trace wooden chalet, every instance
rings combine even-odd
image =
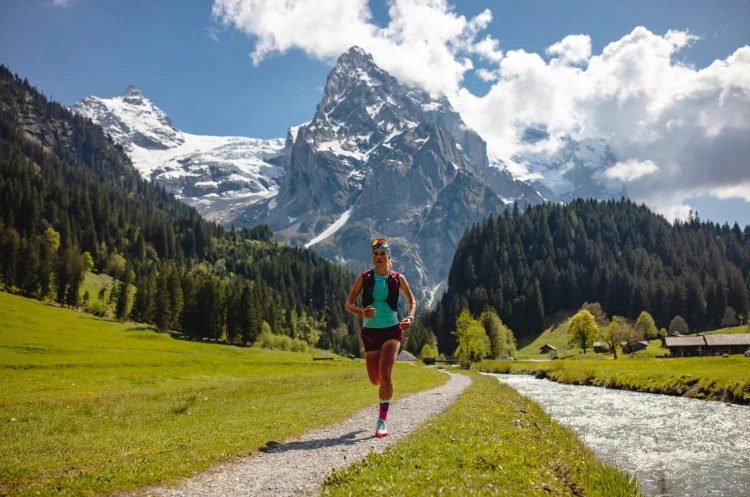
[[[701,356],[705,354],[705,341],[703,336],[668,336],[663,338],[663,346],[669,349],[671,358],[672,357]]]
[[[698,356],[711,355],[734,354],[741,354],[750,347],[750,333],[745,333],[741,334],[708,334],[700,336],[694,336],[666,337],[663,339],[664,343],[664,347],[668,348],[672,357]]]
[[[750,346],[750,333],[745,333],[741,334],[720,334],[704,335],[706,346],[707,355],[738,354],[743,354]]]
[[[593,342],[592,347],[595,353],[609,353],[610,351],[610,347],[608,343],[600,341],[597,341]]]
[[[545,343],[540,349],[540,353],[544,354],[551,353],[556,353],[557,349],[552,345]]]
[[[648,346],[648,341],[642,340],[644,341],[631,342],[633,343],[625,342],[621,342],[622,352],[627,354],[646,349]]]

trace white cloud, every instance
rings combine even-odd
[[[747,202],[750,202],[750,181],[743,183],[715,188],[712,192],[713,195],[720,199],[737,198],[743,199]]]
[[[592,49],[591,44],[591,38],[587,35],[578,34],[580,35],[568,35],[562,41],[558,42],[547,48],[546,53],[554,57],[559,57],[560,61],[567,63],[571,63],[575,64],[587,61],[591,56]]]
[[[356,44],[372,54],[376,63],[403,81],[421,86],[432,92],[450,94],[457,92],[464,74],[474,67],[470,58],[475,52],[474,46],[477,34],[487,27],[493,16],[488,9],[469,19],[455,13],[446,0],[393,0],[389,2],[390,23],[384,28],[374,25],[366,0],[333,0],[322,2],[315,0],[289,0],[282,2],[271,0],[214,0],[212,17],[227,26],[233,26],[255,39],[255,47],[251,55],[254,64],[260,64],[266,57],[293,49],[301,49],[310,56],[323,60],[332,60]],[[498,58],[496,51],[486,55]]]
[[[495,81],[499,79],[499,76],[495,72],[482,68],[476,70],[476,75],[481,79],[486,82]]]
[[[659,168],[652,161],[648,160],[642,162],[635,160],[629,160],[624,162],[618,162],[613,166],[603,172],[603,176],[606,178],[618,180],[624,182],[630,182],[646,175],[654,174]]]
[[[329,62],[355,44],[371,53],[376,63],[401,80],[447,96],[470,127],[474,128],[488,143],[488,153],[512,165],[510,158],[527,147],[519,140],[528,125],[545,125],[551,139],[534,147],[553,151],[562,136],[606,139],[621,163],[608,173],[612,181],[627,181],[629,195],[672,214],[683,211],[685,199],[704,194],[748,198],[737,185],[750,185],[750,46],[739,47],[731,56],[700,69],[681,63],[675,56],[699,39],[689,32],[671,30],[661,36],[641,26],[609,44],[598,54],[592,53],[592,39],[586,34],[573,34],[552,45],[541,55],[520,49],[500,51],[498,39],[481,35],[493,18],[488,9],[472,18],[457,14],[447,0],[388,0],[390,21],[384,28],[374,24],[367,0],[285,0],[214,0],[213,17],[220,22],[244,32],[255,40],[252,62],[259,65],[265,58],[296,48],[315,58]],[[474,69],[474,61],[490,64],[476,71],[477,76],[494,84],[484,96],[475,95],[462,86],[465,73]]]
[[[52,6],[65,7],[71,4],[73,0],[52,0],[51,4]]]
[[[504,56],[503,52],[499,48],[499,41],[493,38],[488,34],[487,37],[474,45],[474,49],[477,54],[484,59],[493,62],[499,62]]]

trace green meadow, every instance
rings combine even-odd
[[[729,401],[742,404],[750,404],[750,359],[740,355],[733,355],[727,358],[719,357],[693,357],[656,359],[656,354],[669,354],[668,349],[662,347],[662,339],[651,340],[647,348],[632,355],[619,353],[616,361],[611,354],[594,353],[590,348],[584,355],[580,348],[569,346],[567,334],[571,313],[560,312],[551,318],[549,327],[538,337],[532,341],[520,345],[516,361],[483,361],[478,368],[486,372],[521,374],[537,374],[541,372],[547,377],[557,382],[601,386],[621,389],[673,395],[682,395],[702,399]],[[706,332],[700,334],[731,333],[746,333],[748,329],[745,325]],[[546,342],[556,347],[558,360],[549,360],[549,354],[541,354],[540,349]]]
[[[473,383],[446,412],[433,419],[383,454],[372,454],[363,461],[336,472],[326,482],[325,491],[332,496],[367,495],[429,496],[498,495],[523,497],[530,496],[593,496],[612,497],[641,495],[635,481],[622,471],[598,461],[571,430],[556,423],[537,405],[494,378],[472,373]]]
[[[256,451],[270,440],[279,440],[344,419],[363,407],[376,404],[377,389],[369,384],[363,362],[344,359],[313,361],[312,355],[178,340],[144,327],[113,322],[0,292],[0,368],[3,379],[0,390],[0,495],[86,495],[122,490],[186,476],[224,460]],[[394,375],[397,397],[443,383],[447,376],[433,369],[398,363]],[[316,350],[316,357],[327,354]]]

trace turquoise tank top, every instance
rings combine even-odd
[[[390,307],[386,301],[388,294],[387,275],[383,276],[374,271],[374,279],[373,296],[374,300],[372,307],[376,310],[376,314],[371,318],[364,318],[364,327],[371,328],[386,328],[394,326],[399,323],[397,313]]]

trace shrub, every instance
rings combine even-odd
[[[291,339],[291,337],[284,335],[277,335],[270,332],[270,327],[263,326],[263,331],[254,344],[263,348],[285,351],[289,351],[306,353],[310,351],[310,345],[306,342],[298,338]],[[266,325],[265,321],[263,324]]]
[[[438,356],[438,350],[434,347],[429,344],[430,343],[425,343],[421,350],[420,355],[421,358],[434,358]]]
[[[99,300],[94,300],[89,303],[87,307],[89,312],[94,315],[100,317],[104,317],[107,311],[106,306]]]

